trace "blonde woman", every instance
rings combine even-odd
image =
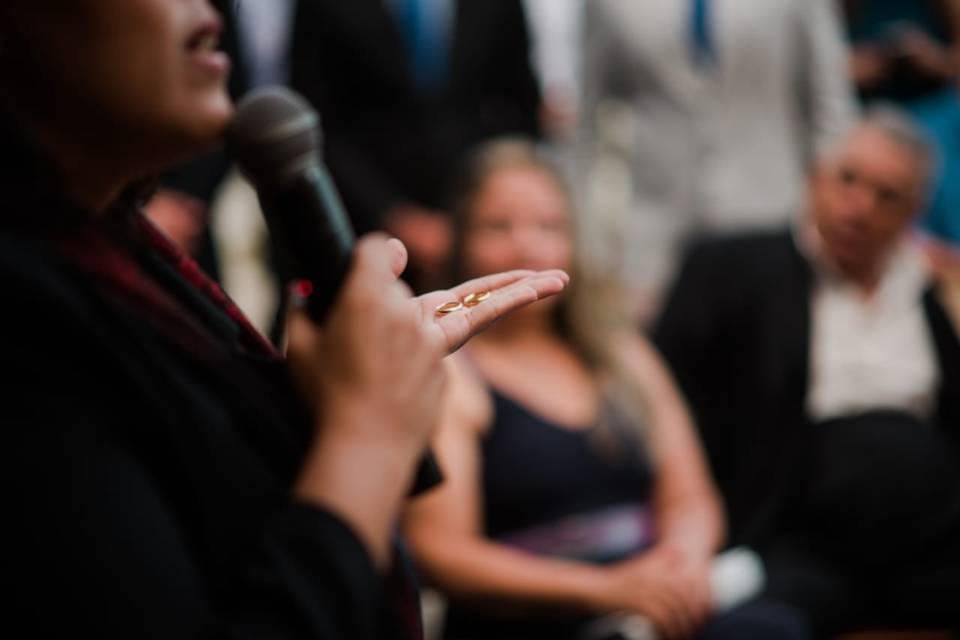
[[[565,268],[573,273],[573,292],[563,300],[540,302],[496,324],[453,364],[451,382],[435,446],[447,476],[446,484],[412,506],[405,529],[421,572],[452,601],[445,633],[448,639],[582,638],[596,619],[615,612],[640,613],[662,637],[803,637],[784,612],[750,606],[711,620],[710,566],[725,537],[722,511],[684,403],[655,350],[628,326],[619,327],[614,303],[578,269],[569,200],[560,177],[524,142],[504,141],[481,148],[468,170],[453,208],[458,216],[454,275],[490,273],[504,269]]]

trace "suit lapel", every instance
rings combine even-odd
[[[941,376],[941,382],[938,412],[938,421],[952,432],[953,437],[960,438],[960,340],[952,320],[938,296],[938,291],[934,286],[925,292],[923,300],[924,309],[931,335],[933,339]]]
[[[786,233],[779,238],[771,259],[770,280],[766,288],[771,301],[766,308],[767,316],[761,326],[766,333],[767,346],[765,350],[764,380],[769,386],[767,397],[782,399],[787,406],[771,407],[772,411],[785,415],[803,415],[809,376],[809,357],[811,334],[810,309],[811,277],[809,266],[796,247],[792,234]]]
[[[812,336],[811,313],[812,275],[810,267],[805,258],[801,255],[791,234],[786,238],[788,267],[785,271],[788,275],[788,282],[784,283],[785,297],[790,299],[785,300],[784,329],[785,335],[795,337],[784,341],[784,362],[790,363],[785,373],[791,398],[802,410],[805,404],[809,382],[810,350]]]

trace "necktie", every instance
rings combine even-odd
[[[716,63],[716,51],[712,26],[711,0],[692,0],[690,27],[690,38],[693,61],[698,66],[703,67]]]
[[[418,86],[426,90],[435,90],[443,83],[446,73],[446,56],[444,31],[436,5],[432,0],[399,0],[399,18],[408,46],[412,71]]]

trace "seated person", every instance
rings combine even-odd
[[[406,519],[406,532],[420,571],[451,600],[445,633],[451,639],[564,639],[617,636],[589,634],[597,618],[619,611],[640,614],[664,637],[776,638],[805,637],[786,611],[735,610],[711,620],[710,566],[724,536],[723,514],[685,406],[656,352],[628,326],[618,330],[613,305],[577,270],[569,198],[559,176],[526,143],[505,141],[482,147],[471,164],[454,207],[457,223],[454,273],[474,274],[549,266],[572,268],[575,294],[558,304],[539,304],[490,328],[452,368],[451,384],[435,447],[448,482],[413,504]]]
[[[862,624],[954,625],[957,621],[960,581],[957,437],[960,432],[960,342],[919,251],[909,236],[933,168],[928,145],[909,119],[890,108],[872,110],[838,147],[821,159],[810,180],[808,213],[795,229],[705,241],[691,251],[655,330],[655,339],[691,406],[719,486],[728,506],[732,542],[756,545],[764,552],[768,576],[767,598],[800,608],[814,627],[827,633]]]

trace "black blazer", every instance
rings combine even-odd
[[[530,66],[527,26],[520,0],[456,0],[448,81],[436,96],[424,95],[416,85],[409,68],[405,43],[385,0],[299,0],[294,31],[290,83],[313,103],[323,117],[326,159],[359,232],[379,227],[383,213],[393,204],[414,203],[437,208],[443,207],[449,181],[465,151],[477,143],[504,134],[536,135],[539,91]]]
[[[692,409],[718,484],[726,498],[734,543],[762,544],[783,523],[784,509],[799,490],[812,452],[811,425],[805,411],[809,365],[811,269],[796,247],[790,231],[707,240],[690,251],[654,330],[654,339],[674,373]],[[960,341],[932,288],[923,296],[923,304],[935,344],[942,377],[936,421],[955,440],[960,432]]]

